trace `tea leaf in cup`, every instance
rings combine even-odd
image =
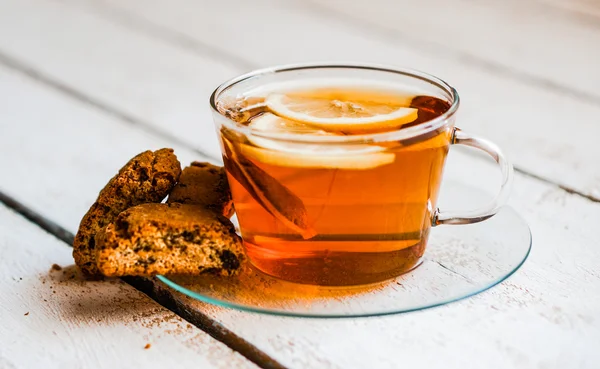
[[[231,137],[233,135],[224,128],[221,130],[223,144],[225,152],[229,160],[225,160],[225,166],[227,170],[248,192],[259,204],[279,221],[290,229],[300,234],[305,240],[313,237],[317,234],[308,223],[308,218],[306,209],[301,199],[297,197],[294,193],[248,159],[236,149],[234,142]]]

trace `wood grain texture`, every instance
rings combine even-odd
[[[98,1],[57,3],[46,0],[25,0],[11,3],[0,15],[3,29],[25,35],[17,40],[6,32],[0,33],[0,49],[52,79],[76,88],[82,94],[136,118],[144,124],[204,150],[214,156],[218,155],[206,100],[212,88],[221,81],[245,70],[248,65],[258,66],[318,59],[359,60],[411,66],[442,76],[457,87],[463,99],[458,124],[463,128],[490,138],[497,142],[520,169],[600,201],[600,169],[589,157],[600,157],[600,146],[594,143],[600,134],[600,126],[593,124],[594,117],[600,116],[600,106],[562,93],[490,73],[490,70],[442,56],[429,54],[400,40],[383,39],[378,35],[322,14],[301,3],[260,0],[250,3],[231,0],[204,2],[178,0],[170,2],[129,0],[125,2],[104,2]],[[246,15],[254,12],[260,15],[261,27],[256,27],[255,18]],[[40,44],[39,33],[45,34],[44,47]],[[29,6],[36,6],[35,15],[28,12]],[[46,48],[62,51],[47,54]],[[241,59],[248,62],[242,66],[237,62]],[[88,50],[90,43],[95,45],[92,51]]]
[[[15,123],[14,128],[3,131],[5,142],[0,167],[9,168],[15,165],[25,168],[20,161],[14,162],[10,153],[20,150],[22,145],[35,145],[28,148],[38,152],[22,156],[50,170],[35,177],[19,175],[0,181],[0,191],[7,195],[0,196],[0,200],[16,198],[8,203],[69,244],[81,218],[95,199],[96,193],[127,159],[149,145],[156,145],[155,148],[169,146],[169,142],[152,135],[138,132],[125,122],[118,122],[86,105],[78,105],[76,99],[69,101],[51,89],[37,94],[30,88],[38,84],[28,77],[5,71],[3,75],[6,89],[2,93],[12,90],[15,100],[3,99],[2,110],[7,120]],[[185,307],[171,300],[154,281],[139,279],[126,279],[129,284],[134,286],[173,311],[178,311],[187,321],[203,328],[206,332],[222,341],[251,360],[267,367],[280,367],[280,365],[231,332],[217,324],[201,313],[195,314],[184,311]],[[77,217],[67,216],[71,221],[52,215],[58,212],[64,213],[65,205],[75,199],[74,195],[87,185],[80,183],[94,178],[93,172],[103,172],[103,179],[98,178],[95,190],[86,191],[85,200],[77,210],[81,212]],[[181,148],[177,152],[179,160],[184,163],[206,159],[197,153]],[[92,152],[101,160],[115,161],[105,169],[96,162],[87,160]],[[33,100],[25,101],[25,97],[40,101],[34,112],[22,107]],[[24,189],[25,196],[14,195]],[[120,159],[110,154],[123,155]],[[71,172],[69,168],[76,169],[77,173]],[[34,126],[29,126],[25,121],[29,121]],[[51,219],[58,219],[55,224]],[[19,88],[21,82],[26,83]],[[83,167],[89,168],[81,171]]]
[[[269,353],[281,351],[292,357],[283,362],[296,367],[316,365],[346,368],[376,367],[393,368],[401,366],[428,368],[594,368],[600,356],[595,348],[600,342],[600,300],[594,297],[600,295],[600,276],[595,267],[600,260],[600,253],[592,246],[599,239],[593,229],[600,218],[600,207],[596,204],[530,178],[518,176],[510,203],[530,224],[534,238],[533,251],[523,269],[498,287],[468,300],[436,309],[400,316],[340,321],[308,322],[302,319],[281,320],[273,317],[250,315],[193,303],[221,321],[230,322],[227,326]],[[447,178],[460,179],[478,186],[490,186],[489,179],[494,178],[487,165],[474,160],[468,160],[453,148],[446,174]],[[269,327],[268,335],[256,328]],[[303,356],[305,351],[311,352],[310,359]]]
[[[600,340],[600,300],[590,297],[600,294],[600,278],[595,267],[600,261],[600,250],[588,246],[595,242],[594,227],[600,217],[600,205],[527,177],[518,176],[512,203],[531,224],[535,239],[534,252],[522,271],[500,286],[475,298],[428,311],[384,318],[329,320],[279,318],[239,312],[201,304],[175,294],[175,298],[190,311],[196,310],[209,315],[288,367],[351,368],[371,367],[390,368],[401,366],[436,368],[537,368],[593,368],[600,358],[596,348]],[[14,175],[0,182],[2,190],[20,199],[39,212],[53,217],[66,228],[74,230],[80,217],[95,197],[95,192],[124,159],[143,147],[158,147],[170,144],[159,138],[60,96],[52,89],[15,72],[0,70],[0,115],[18,123],[0,137],[2,153],[18,152],[22,160],[16,161],[0,154],[0,165]],[[489,185],[495,178],[483,162],[471,159],[453,149],[447,175],[480,186]],[[198,155],[173,144],[183,162]],[[35,104],[36,110],[24,109],[23,103]]]
[[[199,109],[206,97],[189,97],[214,78],[215,84],[249,66],[312,59],[340,58],[411,64],[449,78],[464,94],[461,126],[496,139],[521,167],[591,194],[598,189],[598,168],[592,158],[599,157],[595,143],[597,107],[554,91],[546,91],[440,57],[434,57],[401,43],[392,42],[315,12],[312,8],[274,1],[201,3],[177,1],[171,3],[128,1],[119,3],[126,13],[95,6],[74,7],[74,2],[60,3],[41,0],[25,0],[0,3],[0,51],[18,62],[12,71],[0,68],[0,114],[4,118],[0,140],[0,167],[12,175],[0,177],[0,188],[72,232],[102,185],[127,158],[144,149],[173,146],[183,162],[203,159],[188,147],[210,145],[209,130],[196,125],[198,117],[210,120],[206,110]],[[192,312],[201,311],[290,367],[349,368],[373,367],[480,368],[595,368],[600,357],[597,348],[600,343],[600,276],[596,270],[600,260],[595,229],[600,218],[599,205],[534,179],[518,176],[511,202],[531,225],[534,236],[534,250],[524,268],[501,286],[466,301],[418,313],[383,318],[334,320],[285,319],[244,313],[203,305],[176,294],[175,301]],[[493,179],[487,166],[452,150],[446,175],[487,187]],[[559,131],[565,121],[587,134]],[[155,135],[157,130],[174,137],[179,143]]]
[[[600,103],[600,73],[597,69],[597,64],[600,59],[600,20],[587,22],[566,12],[535,1],[508,0],[504,1],[475,1],[463,0],[441,1],[435,0],[415,1],[376,0],[367,2],[335,0],[318,1],[310,0],[300,0],[319,9],[325,8],[332,13],[348,19],[361,27],[389,37],[399,38],[428,54],[488,69],[493,73],[501,74],[509,78],[523,79],[524,82],[538,85],[542,89],[559,89],[584,99]]]
[[[116,279],[92,282],[83,280],[73,265],[70,247],[0,204],[0,315],[2,319],[0,326],[0,368],[104,368],[127,367],[168,367],[177,357],[178,367],[198,368],[251,368],[255,366],[236,353],[126,284]]]
[[[158,42],[151,36],[131,32],[120,26],[53,1],[24,0],[0,3],[0,28],[3,40],[0,44],[0,50],[47,76],[66,88],[74,88],[80,95],[117,112],[133,122],[144,123],[162,130],[165,134],[175,131],[175,137],[190,141],[215,155],[219,151],[209,110],[208,99],[214,88],[225,79],[233,77],[238,73],[227,61],[198,57],[177,47]],[[22,36],[16,38],[7,36],[8,31]]]

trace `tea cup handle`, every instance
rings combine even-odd
[[[440,211],[439,208],[435,210],[432,222],[432,226],[447,224],[468,224],[480,222],[490,218],[498,212],[503,205],[507,202],[513,179],[513,167],[495,144],[487,140],[466,133],[458,128],[455,128],[451,144],[461,144],[482,150],[491,156],[497,163],[500,167],[502,178],[500,189],[497,195],[491,202],[484,206],[474,210],[468,211]]]

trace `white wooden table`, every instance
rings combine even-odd
[[[596,0],[426,0],[417,2],[405,0],[0,0],[0,287],[0,368],[114,368],[118,367],[247,368],[596,368],[600,367],[600,40],[600,2]],[[463,98],[458,126],[496,141],[513,161],[518,171],[510,204],[530,223],[534,240],[532,255],[520,271],[504,283],[473,298],[422,312],[377,318],[329,320],[283,318],[238,312],[192,301],[150,280],[132,279],[97,282],[84,282],[74,269],[69,244],[80,219],[106,181],[126,159],[143,150],[173,146],[182,163],[219,157],[207,102],[211,90],[222,81],[253,68],[281,63],[332,59],[376,62],[418,68],[440,76],[456,86]],[[488,181],[480,171],[494,171],[486,163],[453,149],[447,174],[494,192],[494,176]]]

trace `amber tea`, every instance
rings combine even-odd
[[[408,129],[429,121],[447,112],[451,104],[445,99],[405,89],[365,84],[322,85],[263,89],[216,102],[219,111],[240,125],[248,126],[254,133],[244,134],[225,127],[220,128],[225,164],[247,254],[254,266],[267,274],[293,282],[323,285],[351,285],[371,283],[397,276],[414,268],[421,261],[426,245],[452,131],[448,125],[408,139],[381,139],[385,133]],[[378,140],[343,140],[354,137],[372,137],[377,134]]]

